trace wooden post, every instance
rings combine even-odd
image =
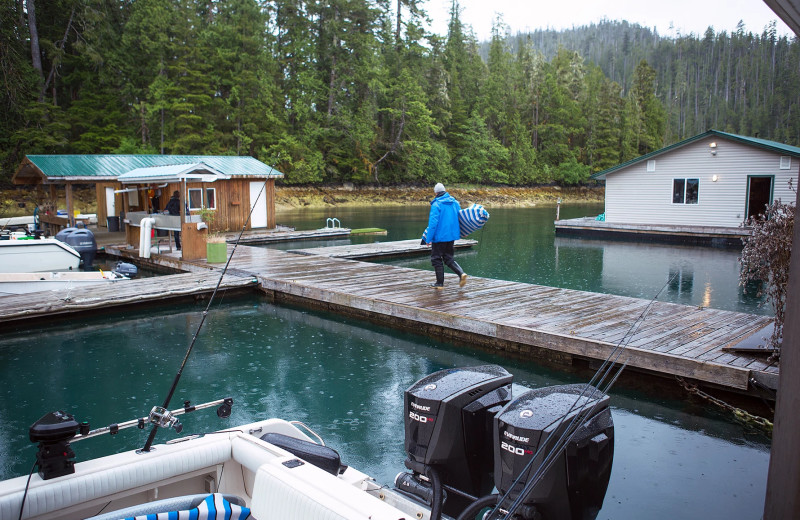
[[[791,257],[789,277],[780,363],[780,372],[766,494],[763,520],[776,520],[794,518],[800,518],[800,446],[798,446],[798,434],[800,427],[800,361],[800,301],[800,226],[794,225],[793,250]],[[800,191],[796,201],[800,204]]]
[[[66,192],[66,205],[67,217],[69,222],[69,226],[75,226],[75,221],[73,209],[73,197],[72,184],[68,181],[65,186]]]

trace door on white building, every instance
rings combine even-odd
[[[250,208],[252,212],[251,217],[251,228],[267,228],[267,212],[266,189],[262,189],[265,183],[262,181],[260,182],[250,182]]]
[[[748,176],[747,195],[747,205],[746,218],[764,213],[766,206],[772,203],[773,187],[773,176]]]

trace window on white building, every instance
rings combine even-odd
[[[655,172],[656,168],[656,161],[654,160],[648,160],[647,163],[647,172]]]
[[[699,196],[699,179],[688,178],[688,179],[673,179],[672,202],[675,204],[697,204]]]
[[[781,156],[780,159],[780,169],[783,170],[791,169],[791,157],[789,156]]]

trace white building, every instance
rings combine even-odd
[[[739,227],[749,216],[763,212],[765,206],[778,199],[787,202],[795,202],[796,195],[789,185],[789,181],[796,189],[800,164],[800,148],[761,139],[741,136],[712,130],[595,174],[592,178],[606,181],[605,204],[605,223],[692,226]]]

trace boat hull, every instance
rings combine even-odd
[[[111,283],[123,280],[128,280],[128,278],[111,272],[89,272],[70,271],[64,272],[20,273],[0,273],[0,296],[23,294],[46,291],[62,291],[92,285]]]
[[[81,258],[79,253],[67,244],[55,239],[20,240],[0,240],[0,273],[13,273],[63,271],[78,270]]]

